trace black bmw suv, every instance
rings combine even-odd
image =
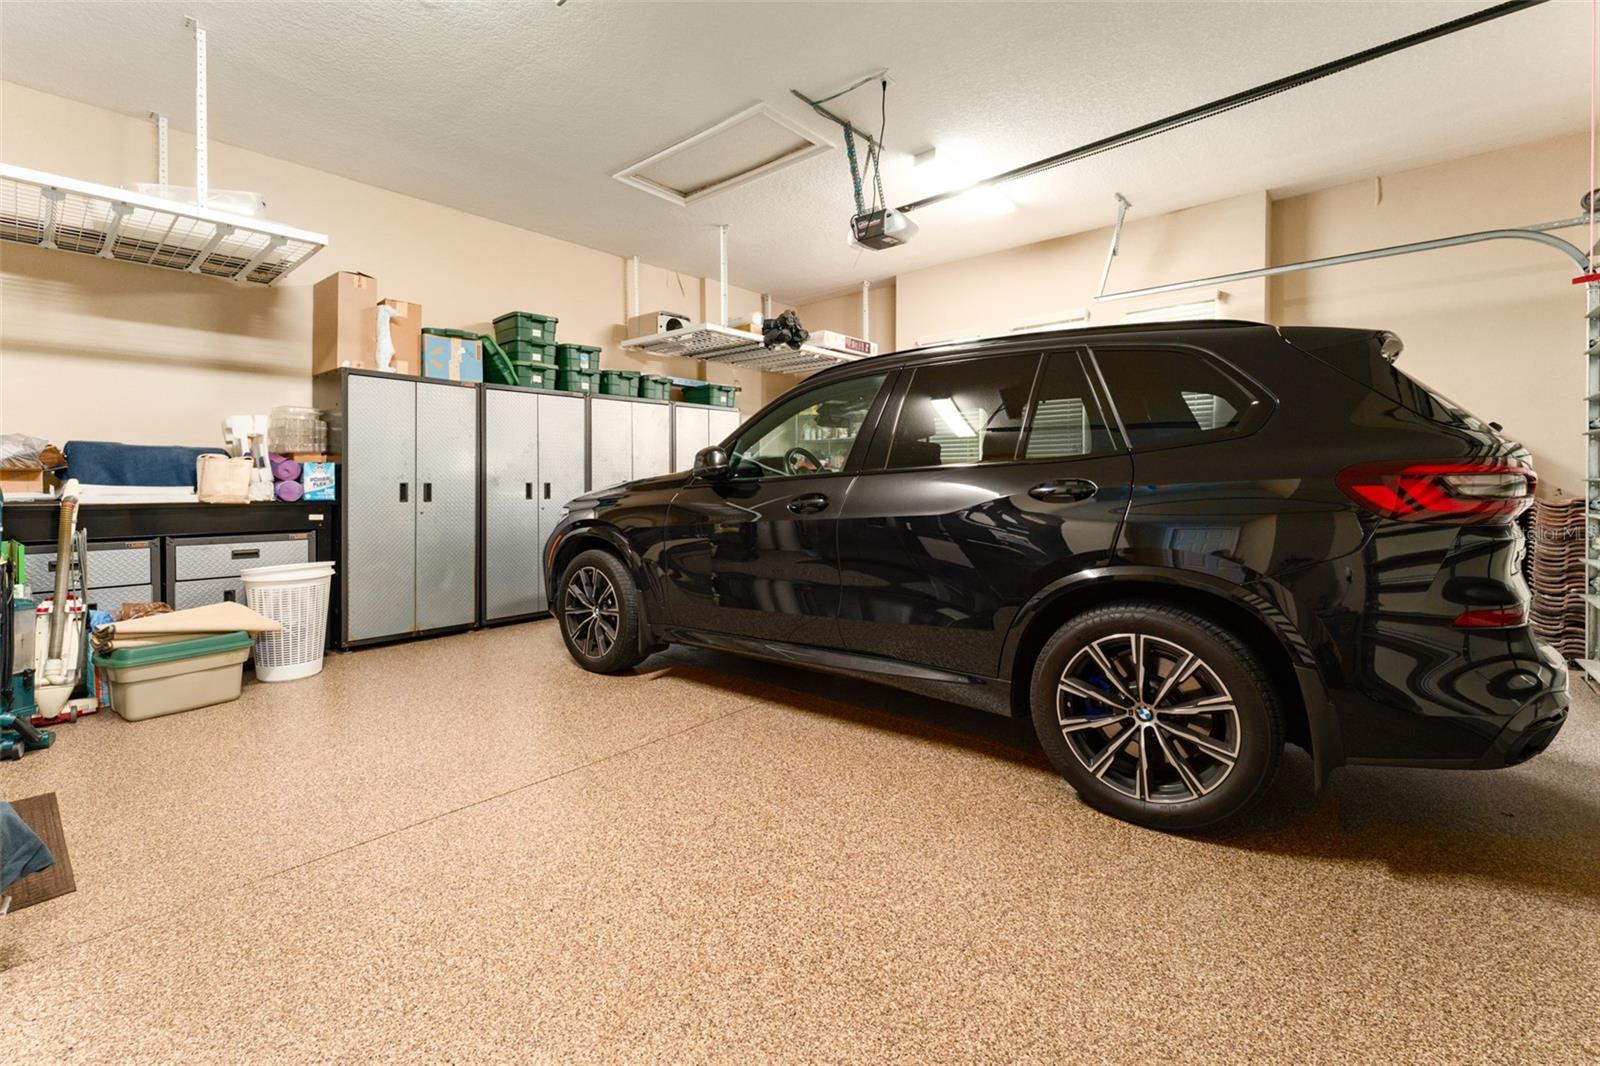
[[[590,671],[624,672],[667,643],[701,646],[858,676],[1003,714],[1030,716],[1052,764],[1091,805],[1138,824],[1181,831],[1211,825],[1242,811],[1270,785],[1286,740],[1310,752],[1319,789],[1330,769],[1348,763],[1470,768],[1506,767],[1543,751],[1564,722],[1568,700],[1564,663],[1529,630],[1518,514],[1530,505],[1536,481],[1525,449],[1396,369],[1399,340],[1386,332],[1213,321],[1032,334],[882,355],[811,376],[695,459],[694,470],[606,488],[574,500],[544,549],[552,606],[571,656]]]

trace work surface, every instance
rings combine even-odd
[[[1310,762],[1295,751],[1264,810],[1227,833],[1186,839],[1133,828],[1091,811],[1047,767],[1026,725],[838,680],[703,653],[666,652],[623,679],[588,675],[571,664],[550,621],[332,657],[318,679],[248,687],[239,703],[135,724],[104,715],[61,729],[56,749],[0,766],[5,796],[57,791],[80,889],[0,921],[0,1057],[10,1061],[751,1061],[1179,1061],[1596,1062],[1600,1045],[1600,700],[1576,677],[1574,719],[1542,758],[1493,774],[1341,769],[1320,803],[1309,797]]]

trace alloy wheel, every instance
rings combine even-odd
[[[619,605],[615,589],[608,577],[596,567],[584,566],[573,573],[568,582],[565,593],[564,616],[573,644],[587,659],[601,659],[616,645],[620,623]]]
[[[1197,799],[1215,790],[1232,772],[1240,756],[1241,725],[1235,701],[1214,670],[1195,653],[1172,641],[1137,632],[1102,636],[1079,650],[1068,662],[1057,685],[1057,720],[1068,747],[1090,773],[1110,787],[1136,800],[1154,803],[1181,803]]]

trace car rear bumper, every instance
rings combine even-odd
[[[1524,703],[1501,730],[1474,768],[1490,769],[1516,765],[1541,753],[1550,745],[1566,720],[1570,701],[1568,673],[1558,653],[1551,646],[1540,644],[1539,649],[1541,657],[1554,668],[1555,685]]]

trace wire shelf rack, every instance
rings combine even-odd
[[[767,349],[759,336],[746,331],[709,323],[690,325],[681,330],[655,334],[623,341],[620,346],[624,349],[656,355],[672,356],[778,373],[808,373],[838,364],[857,361],[861,356],[805,345],[798,350],[785,347]]]
[[[0,163],[0,240],[257,284],[273,284],[327,245],[327,236],[270,222]]]

